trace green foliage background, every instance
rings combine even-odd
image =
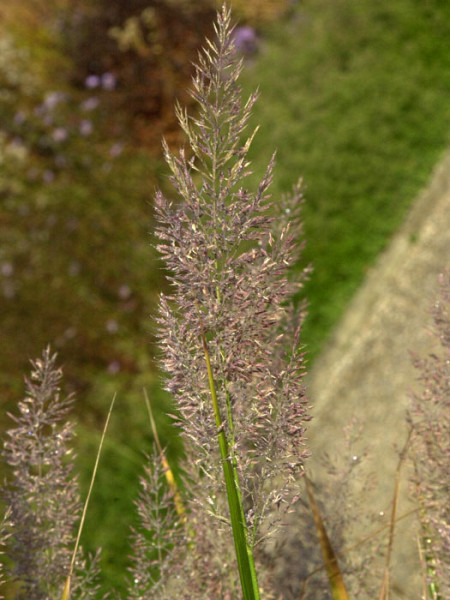
[[[323,0],[305,1],[283,26],[274,25],[260,56],[245,75],[246,90],[260,86],[261,98],[254,111],[254,122],[262,125],[252,148],[259,175],[262,156],[274,146],[278,149],[275,196],[289,188],[296,173],[304,178],[306,202],[304,212],[306,240],[305,261],[313,263],[314,273],[305,291],[309,302],[309,315],[303,336],[311,359],[315,357],[368,269],[402,221],[412,200],[427,181],[450,139],[450,106],[447,100],[450,89],[450,55],[449,51],[450,7],[438,2],[415,3],[408,0],[380,3],[371,0],[330,2]]]

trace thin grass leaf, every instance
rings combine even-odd
[[[183,524],[186,520],[186,509],[179,489],[176,482],[174,475],[161,444],[157,430],[149,398],[145,387],[143,390],[152,431],[156,446],[158,450],[165,477],[172,494],[175,508]]]
[[[107,430],[112,412],[116,397],[114,393],[110,406],[103,430],[95,461],[87,496],[84,504],[79,526],[76,540],[68,573],[62,595],[61,600],[70,600],[71,581],[75,564],[81,536],[89,503],[95,480],[101,453],[106,435]]]
[[[327,534],[325,526],[318,506],[315,500],[312,484],[306,474],[304,476],[306,488],[314,520],[329,581],[330,587],[334,600],[348,600],[349,598],[341,572],[338,563],[337,558]]]
[[[354,544],[338,552],[335,552],[335,556],[338,558],[344,557],[345,555],[363,545],[379,535],[384,531],[390,527],[390,523],[377,529],[360,540]],[[315,575],[319,573],[327,568],[325,563],[320,566],[312,570],[308,574],[304,579],[303,586],[303,591],[304,591],[310,579]],[[397,523],[406,518],[416,513],[418,509],[415,508],[408,511],[396,519]],[[439,598],[432,598],[432,600],[442,600]]]
[[[71,582],[72,574],[69,574],[67,577],[64,588],[62,596],[62,600],[70,600],[70,596]]]
[[[405,459],[411,437],[412,429],[410,429],[404,446],[400,453],[395,475],[394,493],[393,497],[389,531],[389,536],[386,555],[386,560],[382,585],[380,591],[379,600],[389,600],[390,588],[390,568],[396,521],[396,514],[398,502],[401,469]]]

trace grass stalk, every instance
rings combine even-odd
[[[231,453],[225,431],[226,423],[222,421],[210,359],[206,338],[202,330],[202,343],[205,356],[210,391],[214,414],[225,482],[233,536],[240,579],[244,600],[259,600],[260,596],[252,551],[247,541],[247,529],[243,507],[242,498],[235,461]]]

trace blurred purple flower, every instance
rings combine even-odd
[[[3,296],[7,299],[12,299],[15,295],[16,291],[14,286],[10,281],[3,283],[2,288]]]
[[[42,117],[42,122],[46,127],[50,127],[54,122],[54,118],[52,114],[44,114]]]
[[[86,119],[85,119],[80,122],[79,129],[79,131],[82,136],[88,136],[92,134],[93,130],[93,125],[91,121]]]
[[[108,73],[104,73],[101,77],[101,85],[104,90],[110,91],[114,89],[115,89],[116,83],[116,78],[114,74],[107,72]]]
[[[68,327],[64,332],[64,337],[69,340],[74,338],[77,334],[77,329],[74,327]]]
[[[58,154],[55,158],[55,165],[59,168],[64,168],[66,167],[68,163],[67,159],[64,155],[60,154]]]
[[[129,286],[124,284],[119,287],[118,294],[120,299],[125,300],[129,298],[131,294],[131,290],[130,290]]]
[[[81,106],[82,110],[89,111],[93,110],[97,107],[99,103],[99,99],[96,97],[91,97],[87,99],[81,104]]]
[[[68,269],[68,271],[69,275],[73,277],[79,274],[80,270],[80,263],[76,261],[72,261]]]
[[[11,262],[7,261],[6,261],[2,263],[1,268],[1,272],[4,277],[9,277],[13,274],[14,270],[14,268]]]
[[[51,92],[46,95],[46,96],[43,103],[43,107],[48,110],[51,110],[55,108],[59,103],[65,99],[65,94],[61,92]]]
[[[18,136],[15,136],[11,141],[10,143],[11,147],[16,148],[23,148],[24,146],[24,144],[22,138]]]
[[[53,140],[58,143],[66,140],[68,136],[68,133],[66,129],[62,127],[58,127],[53,130],[51,135],[52,135]]]
[[[85,87],[89,89],[93,89],[99,86],[100,84],[100,77],[96,75],[93,74],[86,77],[84,84],[85,82]]]
[[[236,49],[241,53],[246,54],[252,54],[256,52],[258,48],[258,40],[257,35],[255,31],[252,27],[248,26],[242,26],[236,28],[234,32],[233,39],[234,44]]]
[[[120,370],[121,367],[119,361],[116,360],[116,361],[111,362],[108,366],[108,372],[111,374],[117,374]]]
[[[26,117],[24,112],[23,111],[19,111],[15,114],[14,119],[15,124],[20,125],[26,120]]]
[[[78,220],[77,218],[73,216],[66,220],[66,226],[67,230],[71,231],[75,231],[78,227]]]
[[[55,177],[55,175],[53,171],[49,169],[46,169],[43,173],[42,178],[45,183],[50,183],[54,181]]]
[[[123,149],[123,144],[119,142],[117,142],[111,146],[109,153],[111,157],[117,157],[122,153]]]
[[[119,328],[117,321],[116,321],[113,319],[109,319],[106,324],[106,330],[111,334],[117,333],[117,332]]]

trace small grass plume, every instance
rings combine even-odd
[[[10,511],[8,522],[10,534],[5,551],[13,566],[9,574],[11,581],[17,582],[19,591],[15,597],[36,600],[48,598],[60,598],[70,569],[75,526],[79,518],[81,509],[76,479],[73,474],[73,458],[70,443],[73,438],[73,424],[66,419],[74,401],[73,396],[63,397],[60,393],[61,370],[56,367],[56,355],[47,348],[40,359],[33,361],[31,376],[26,382],[26,396],[19,404],[19,416],[11,415],[16,427],[9,429],[2,456],[12,472],[12,477],[2,489],[3,498]],[[96,560],[90,566],[84,559],[77,557],[74,576],[72,580],[73,597],[92,598],[95,594]]]

